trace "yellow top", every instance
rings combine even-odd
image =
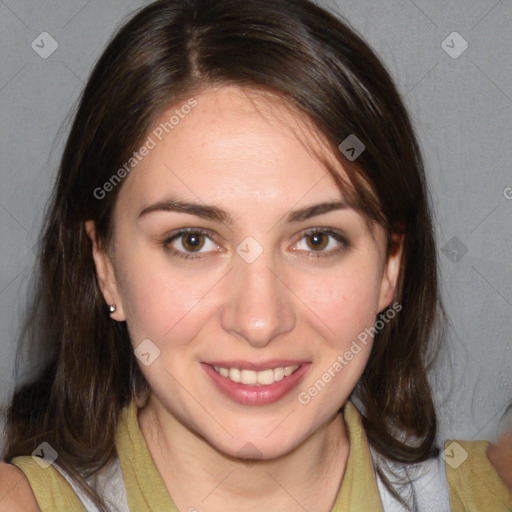
[[[509,512],[512,508],[512,494],[496,473],[486,456],[487,441],[447,441],[445,445],[446,451],[446,471],[452,512]],[[137,421],[137,409],[133,400],[122,412],[119,426],[116,436],[116,444],[130,511],[142,512],[151,511],[179,512],[174,504],[154,463]],[[366,435],[361,422],[361,415],[351,402],[347,402],[343,410],[344,418],[348,433],[350,448],[345,475],[336,500],[331,512],[369,512],[382,512],[383,510]],[[42,512],[64,511],[69,512],[84,512],[86,509],[70,485],[52,465],[44,469],[30,456],[13,457],[12,463],[21,469],[28,478]]]

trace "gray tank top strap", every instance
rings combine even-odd
[[[390,481],[392,486],[409,505],[412,512],[450,512],[449,490],[446,473],[445,461],[441,456],[416,464],[406,466],[386,461],[370,446],[374,467],[378,464]],[[396,500],[384,485],[380,477],[376,474],[378,487],[384,511],[389,512],[405,512],[408,510]],[[410,480],[410,484],[403,486],[390,471],[390,469],[395,473]]]
[[[125,487],[122,472],[118,458],[116,458],[113,463],[103,469],[92,477],[87,479],[87,483],[103,498],[110,512],[130,512],[128,507]],[[99,512],[99,510],[77,484],[73,481],[68,473],[55,462],[51,465],[62,474],[73,489],[85,508],[87,512]]]

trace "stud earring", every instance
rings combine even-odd
[[[109,306],[109,313],[111,314],[115,312],[116,310],[116,306],[117,305],[113,304]]]

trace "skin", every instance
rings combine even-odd
[[[359,212],[348,207],[292,223],[285,220],[290,211],[323,202],[343,200],[342,192],[312,150],[322,152],[344,174],[320,136],[302,117],[283,102],[232,86],[207,90],[196,97],[198,104],[143,160],[123,183],[114,212],[114,247],[112,258],[97,244],[93,221],[87,221],[100,286],[107,303],[118,306],[112,320],[126,321],[134,348],[147,338],[159,348],[161,354],[148,366],[140,365],[152,389],[149,404],[139,411],[138,421],[156,466],[174,502],[182,512],[194,506],[202,512],[253,510],[330,512],[342,481],[349,452],[347,433],[340,410],[362,374],[370,354],[371,340],[307,406],[298,402],[298,395],[320,378],[392,301],[397,280],[402,240],[392,254],[386,254],[386,236],[378,225],[373,238]],[[262,406],[241,405],[220,394],[199,362],[240,359],[257,363],[277,358],[291,358],[312,363],[301,385],[275,403]],[[144,208],[172,196],[181,200],[222,207],[234,218],[232,226],[185,213],[158,211],[137,218]],[[160,243],[181,228],[209,229],[213,240],[206,238],[200,252],[191,252],[195,258],[179,259]],[[247,237],[253,237],[264,251],[253,263],[248,263],[235,252],[237,247]],[[328,235],[315,240],[303,233],[310,228],[333,229],[348,239],[347,247]],[[238,452],[248,441],[256,447],[259,460],[249,464]],[[166,246],[185,253],[186,236],[174,240]],[[167,111],[156,124],[168,119]]]
[[[512,431],[510,431],[501,436],[496,442],[489,445],[487,449],[487,456],[502,480],[512,493]]]

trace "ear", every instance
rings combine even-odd
[[[87,234],[91,240],[93,245],[92,252],[95,265],[98,282],[105,301],[109,305],[116,304],[116,311],[110,315],[112,319],[119,321],[124,321],[125,317],[120,294],[118,290],[117,281],[112,263],[109,256],[99,244],[96,235],[96,229],[94,221],[90,220],[85,222],[85,229]]]
[[[389,306],[395,295],[399,273],[400,273],[401,261],[405,235],[401,234],[393,234],[383,274],[380,293],[378,309],[379,313]]]

